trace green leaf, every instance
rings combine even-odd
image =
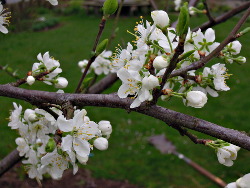
[[[104,3],[102,10],[103,8],[103,12],[104,16],[109,16],[115,13],[118,7],[118,1],[116,0],[106,0]]]
[[[183,37],[183,35],[186,35],[188,31],[190,16],[189,17],[188,4],[186,3],[181,7],[180,12],[178,19],[178,22],[176,27],[176,31],[178,36]]]
[[[187,58],[195,52],[197,50],[193,50],[189,51],[183,54],[181,58],[183,60]]]
[[[97,56],[103,52],[106,48],[108,43],[108,39],[104,39],[101,43],[98,44],[96,51],[96,56]]]

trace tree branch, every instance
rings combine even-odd
[[[0,162],[0,177],[11,168],[22,159],[21,158],[19,155],[19,153],[16,149],[14,150],[10,153],[3,159]]]
[[[205,7],[206,11],[206,14],[209,20],[209,21],[211,24],[215,22],[214,18],[212,16],[210,11],[208,7],[207,0],[204,0],[203,3]]]
[[[19,99],[32,103],[36,102],[41,103],[52,103],[56,104],[61,105],[68,101],[72,103],[72,105],[77,106],[94,106],[116,108],[127,109],[156,118],[157,119],[161,120],[169,125],[178,125],[178,126],[194,130],[211,136],[231,143],[239,146],[250,151],[250,138],[247,134],[231,129],[220,126],[198,118],[187,115],[164,108],[159,106],[153,105],[148,108],[147,103],[143,103],[140,107],[134,109],[130,109],[130,105],[133,101],[130,99],[120,99],[117,95],[111,94],[71,94],[55,93],[42,91],[32,90],[28,90],[14,87],[8,84],[6,85],[0,85],[0,96]]]
[[[247,2],[241,5],[242,6],[237,7],[226,13],[216,18],[214,18],[214,22],[209,21],[207,22],[206,22],[200,26],[199,26],[192,30],[193,31],[198,31],[196,30],[201,29],[201,31],[204,31],[209,28],[219,24],[226,21],[236,15],[249,8],[250,6],[250,2]]]
[[[89,69],[91,65],[95,60],[97,56],[96,55],[96,54],[92,56],[89,61],[80,79],[76,89],[75,92],[75,93],[79,93],[81,92],[80,89],[83,81],[86,76]],[[106,22],[106,18],[103,17],[101,20],[100,24],[99,25],[99,30],[97,35],[96,38],[92,51],[93,52],[95,52],[101,36],[105,27]]]
[[[192,133],[188,132],[189,131],[177,125],[171,125],[171,127],[172,127],[177,130],[178,130],[182,137],[183,136],[187,136],[193,143],[198,144],[203,144],[205,145],[207,141],[211,141],[210,140],[204,139],[198,139],[197,136],[193,135]]]

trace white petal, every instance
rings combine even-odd
[[[212,28],[208,28],[210,29],[207,29],[205,33],[205,37],[207,42],[213,42],[215,39],[215,32]]]
[[[137,97],[130,106],[130,108],[135,108],[139,106],[140,106],[141,102],[138,97]]]
[[[7,34],[8,32],[8,30],[5,26],[1,25],[0,26],[0,32],[3,32],[1,33]]]
[[[62,141],[61,146],[63,151],[71,151],[72,150],[73,138],[71,135],[67,135],[67,136],[62,138]]]
[[[73,140],[73,145],[74,149],[78,155],[84,157],[89,155],[90,151],[90,144],[86,141],[79,138],[75,138],[74,142]]]
[[[73,130],[73,124],[72,120],[66,120],[66,118],[62,115],[60,115],[57,120],[56,124],[60,130],[64,131],[65,132],[69,132]]]
[[[129,88],[128,84],[122,84],[118,90],[118,93],[117,93],[120,98],[126,98],[128,94],[129,94],[131,93],[127,92]]]

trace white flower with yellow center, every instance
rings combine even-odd
[[[86,122],[84,121],[84,117],[86,114],[86,110],[83,109],[74,115],[73,119],[68,120],[67,121],[63,115],[59,116],[56,123],[59,129],[64,132],[69,134],[68,135],[62,138],[62,141],[61,146],[62,150],[67,152],[72,160],[74,157],[72,151],[76,152],[77,156],[84,158],[88,157],[90,150],[92,147],[88,141],[89,140],[93,138],[101,135],[101,131],[98,128],[98,124],[95,123],[91,121]]]
[[[58,153],[56,148],[53,152],[47,154],[41,158],[41,164],[46,166],[45,167],[46,171],[50,174],[53,179],[58,179],[62,178],[62,173],[63,175],[64,170],[68,169],[69,164],[68,163],[68,158],[66,156],[60,155]]]
[[[205,77],[209,77],[209,75],[212,75],[213,77],[213,83],[216,90],[221,91],[227,91],[231,89],[226,85],[225,80],[226,78],[227,80],[229,76],[231,76],[226,73],[227,68],[226,70],[225,64],[223,64],[217,63],[211,67],[211,69],[207,67],[204,68],[203,75]]]
[[[60,67],[60,63],[56,60],[50,57],[49,52],[46,52],[43,56],[40,52],[37,57],[37,59],[41,62],[37,63],[34,63],[32,69],[32,75],[34,74],[36,75],[43,72],[50,71],[51,71],[50,73],[43,77],[44,79],[44,83],[49,84],[47,85],[52,85],[52,84],[51,80],[57,76],[58,74],[62,72],[62,69],[58,67]]]

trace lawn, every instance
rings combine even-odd
[[[97,122],[105,119],[111,121],[113,128],[113,132],[110,139],[110,146],[108,150],[104,152],[94,150],[94,155],[89,161],[85,168],[91,169],[93,176],[100,178],[105,178],[119,180],[127,180],[131,183],[144,187],[156,188],[163,187],[183,187],[191,188],[195,187],[210,188],[217,186],[188,166],[183,161],[172,155],[162,155],[147,142],[147,138],[155,134],[165,134],[175,144],[179,151],[187,156],[227,182],[235,181],[239,177],[249,172],[250,168],[249,163],[250,153],[242,149],[233,167],[228,168],[218,163],[216,155],[214,151],[202,145],[195,145],[188,139],[180,136],[178,132],[169,127],[162,122],[133,112],[128,114],[125,110],[87,107],[88,114],[91,119]],[[88,58],[97,32],[100,18],[96,16],[88,16],[84,14],[70,16],[63,16],[59,17],[61,25],[57,28],[48,31],[36,32],[31,32],[11,33],[7,35],[0,34],[0,65],[8,64],[15,69],[18,69],[19,74],[23,76],[30,70],[33,63],[37,61],[36,57],[38,53],[49,51],[52,56],[59,60],[64,71],[63,75],[69,80],[69,86],[64,92],[73,92],[80,77],[81,73],[77,66],[77,62],[83,59]],[[250,100],[249,96],[250,90],[249,83],[250,63],[240,66],[236,64],[228,65],[229,73],[233,74],[227,82],[231,90],[227,92],[222,92],[218,98],[213,98],[209,97],[209,101],[204,108],[200,109],[188,108],[183,105],[182,101],[178,99],[174,99],[167,103],[159,103],[166,107],[177,111],[198,117],[223,126],[248,132],[249,134],[250,108]],[[12,108],[12,99],[0,98],[1,102],[1,111],[0,118],[1,130],[0,135],[2,142],[0,142],[1,151],[0,156],[2,158],[10,151],[16,147],[14,140],[17,135],[7,126],[8,122],[9,112]],[[122,44],[132,40],[134,37],[127,33],[126,30],[133,31],[134,23],[140,19],[137,17],[122,17],[119,23],[119,32],[113,44],[112,48],[118,43]],[[222,41],[230,31],[239,18],[235,18],[215,28],[218,42]],[[249,47],[250,39],[249,34],[239,39],[243,43],[242,55],[250,59]],[[56,91],[54,88],[39,83],[31,87],[23,86],[29,89],[36,89]],[[107,22],[107,26],[103,35],[103,39],[110,35],[114,20],[112,19]],[[0,85],[14,80],[0,71]],[[202,17],[192,19],[192,26],[196,26],[207,18]],[[115,92],[121,83],[118,81],[108,92]],[[15,101],[26,107],[30,107],[30,105],[21,101]],[[208,138],[204,134],[196,133],[201,138]]]

